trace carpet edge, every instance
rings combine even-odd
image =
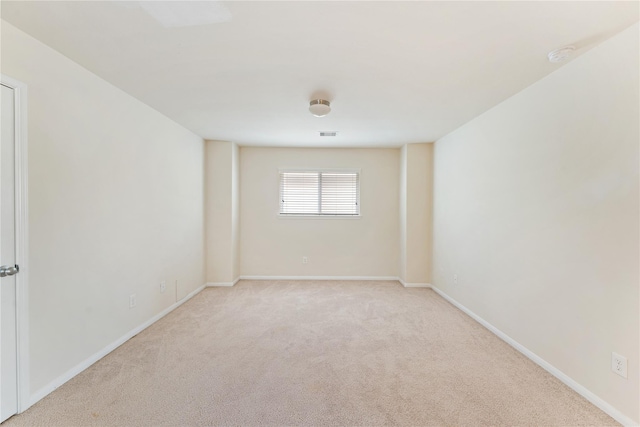
[[[131,330],[118,339],[86,359],[52,381],[31,395],[27,406],[20,411],[21,413],[27,410],[32,406],[98,361],[135,336],[192,298],[204,289],[207,285],[202,285],[190,293],[182,299],[176,302],[137,327]]]
[[[432,285],[431,288],[444,299],[469,316],[495,335],[562,382],[601,410],[626,427],[632,427],[640,425],[625,415],[610,404],[565,374],[557,368],[512,338],[454,299],[438,288]]]

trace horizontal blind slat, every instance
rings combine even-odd
[[[280,174],[280,214],[314,214],[317,212],[319,175],[314,172],[287,172]]]
[[[322,205],[322,214],[329,214],[356,215],[359,213],[357,202],[358,188],[357,183],[358,175],[355,173],[322,173],[322,187],[321,191]]]
[[[350,172],[331,172],[306,171],[302,172],[280,172],[280,214],[324,215],[328,216],[335,215],[359,215],[359,209],[358,197],[359,193],[359,178],[358,173]]]

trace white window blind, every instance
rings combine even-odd
[[[309,171],[280,171],[280,214],[285,215],[348,216],[356,216],[360,214],[359,203],[359,172]]]

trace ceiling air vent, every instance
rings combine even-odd
[[[324,137],[333,137],[337,136],[338,132],[336,131],[319,131],[319,136]]]

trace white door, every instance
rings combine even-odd
[[[14,89],[0,84],[1,94],[0,114],[1,118],[0,163],[0,266],[0,317],[0,423],[17,412],[17,344],[16,299],[16,243],[15,220],[15,112]]]

